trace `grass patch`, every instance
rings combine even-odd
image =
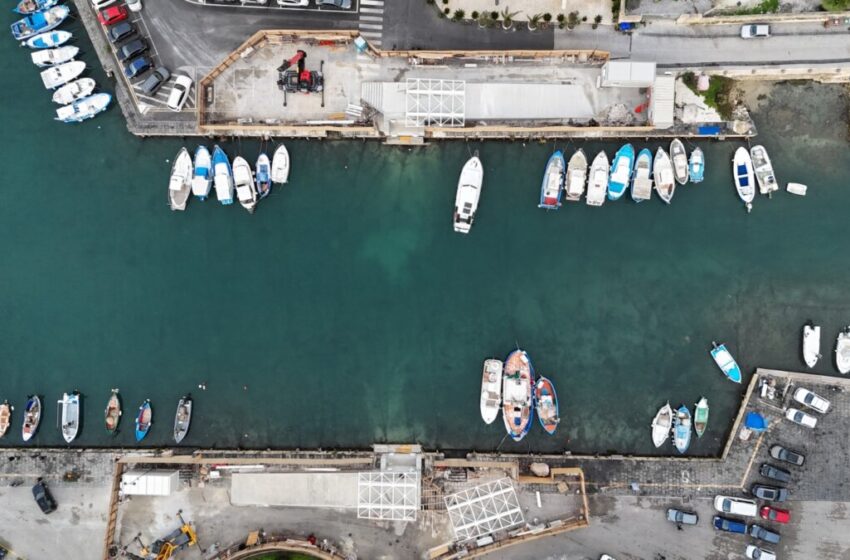
[[[775,13],[779,11],[779,0],[762,0],[758,5],[752,8],[744,8],[733,12],[732,15],[753,15]]]
[[[734,104],[732,100],[732,94],[734,86],[734,80],[723,76],[710,76],[709,89],[701,93],[697,88],[697,76],[692,72],[687,72],[682,75],[683,83],[696,94],[702,97],[708,106],[717,110],[721,117],[725,120],[731,120],[734,108]]]
[[[828,11],[844,11],[850,9],[850,0],[822,0],[821,4],[824,9]]]

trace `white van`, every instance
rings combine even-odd
[[[770,37],[770,26],[767,24],[751,24],[742,26],[741,31],[741,38],[745,39],[758,38],[766,38]]]
[[[754,517],[758,514],[756,502],[752,500],[719,495],[714,498],[714,506],[717,511],[734,515],[745,517]]]

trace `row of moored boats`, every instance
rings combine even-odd
[[[185,147],[179,151],[172,165],[168,189],[169,205],[172,210],[185,210],[191,193],[201,200],[206,200],[214,186],[217,199],[223,205],[233,204],[234,196],[247,211],[253,213],[259,201],[268,196],[274,183],[283,184],[288,182],[290,166],[289,153],[284,145],[280,145],[275,151],[271,160],[264,152],[257,157],[254,172],[245,157],[237,156],[232,163],[222,148],[216,144],[211,155],[205,146],[201,145],[195,150],[194,160]]]
[[[58,417],[63,437],[68,444],[74,441],[79,434],[82,418],[82,396],[78,391],[64,393],[58,404]],[[33,395],[28,397],[25,407],[22,425],[22,438],[25,443],[34,437],[39,427],[43,414],[43,405],[39,396]],[[193,400],[191,396],[185,395],[179,399],[174,419],[173,432],[174,441],[178,444],[182,442],[188,433],[192,417]],[[105,431],[113,435],[117,434],[123,411],[118,389],[113,389],[108,399],[104,414]],[[134,428],[136,441],[141,442],[149,433],[153,420],[153,410],[150,400],[146,399],[140,406],[136,415]],[[13,407],[7,401],[0,405],[0,437],[5,436],[12,422]]]
[[[13,37],[32,50],[31,59],[36,66],[42,68],[41,79],[46,89],[53,90],[52,100],[61,106],[56,110],[56,120],[68,123],[87,120],[106,110],[113,98],[110,94],[101,92],[95,93],[97,85],[93,79],[80,77],[86,69],[86,63],[74,59],[79,53],[79,47],[66,44],[73,38],[70,32],[56,29],[70,16],[70,7],[63,5],[57,5],[58,0],[21,0],[17,5],[15,10],[25,16],[11,25]]]
[[[802,328],[802,351],[804,362],[808,368],[814,368],[821,357],[821,326],[809,322]],[[835,346],[835,363],[836,367],[841,374],[846,374],[850,373],[850,326],[847,326],[838,333]]]
[[[707,427],[709,412],[708,400],[703,396],[695,405],[693,415],[685,404],[674,410],[668,402],[659,409],[651,425],[653,442],[656,448],[661,447],[671,436],[675,448],[683,455],[690,446],[692,433],[696,433],[698,437],[702,437]]]

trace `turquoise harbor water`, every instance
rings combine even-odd
[[[183,142],[176,140],[140,140],[127,133],[118,109],[77,127],[52,122],[53,106],[25,52],[7,38],[0,42],[0,86],[7,92],[0,110],[4,173],[0,223],[0,397],[15,404],[14,427],[1,443],[19,445],[22,408],[27,394],[42,394],[47,410],[35,445],[61,444],[54,404],[64,390],[84,393],[84,427],[75,446],[133,445],[132,416],[144,398],[154,401],[154,425],[145,445],[168,444],[176,400],[187,391],[195,395],[196,413],[187,445],[233,447],[365,447],[374,442],[418,442],[433,448],[521,451],[648,452],[650,418],[663,402],[692,404],[705,394],[712,406],[709,432],[691,447],[695,455],[718,452],[743,389],[724,380],[707,355],[712,340],[726,341],[747,373],[757,366],[800,370],[799,327],[810,317],[824,326],[824,358],[816,371],[832,374],[831,348],[839,326],[850,323],[846,240],[850,158],[845,141],[846,124],[834,115],[847,109],[839,89],[820,89],[821,108],[801,119],[798,106],[815,88],[788,85],[759,113],[760,139],[770,150],[781,182],[796,180],[810,184],[810,196],[758,198],[749,217],[733,193],[729,160],[737,142],[701,143],[709,163],[706,183],[679,188],[670,208],[655,199],[637,206],[627,199],[594,210],[580,203],[549,213],[536,208],[542,167],[553,148],[615,151],[615,143],[477,144],[446,143],[412,151],[359,142],[288,142],[294,165],[289,186],[276,189],[252,217],[240,208],[193,200],[185,214],[169,212],[165,201],[169,162]],[[501,421],[485,427],[478,412],[481,361],[490,356],[503,357],[518,344],[529,351],[537,371],[555,380],[564,421],[554,437],[544,436],[538,424],[519,445],[505,440]],[[469,237],[452,233],[451,216],[458,171],[472,149],[479,149],[485,165],[485,185],[478,219]],[[126,411],[118,437],[107,437],[101,419],[111,387],[120,387]],[[225,143],[229,154],[256,159],[258,142]]]

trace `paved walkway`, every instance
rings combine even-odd
[[[448,7],[452,15],[457,8],[464,10],[467,18],[471,18],[473,10],[482,13],[495,11],[501,14],[506,10],[513,15],[512,19],[517,22],[524,22],[534,15],[540,15],[548,13],[552,15],[552,23],[557,27],[557,15],[562,13],[565,17],[572,12],[578,12],[579,17],[587,16],[588,22],[592,22],[596,15],[601,15],[603,23],[611,23],[613,19],[612,6],[611,0],[519,0],[506,0],[449,0],[449,4],[442,4],[441,0],[436,3],[441,9]]]

